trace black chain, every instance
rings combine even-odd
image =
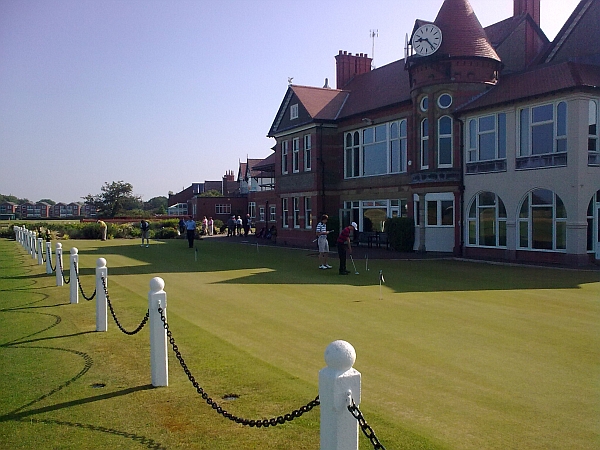
[[[352,405],[348,405],[348,409],[351,414],[358,420],[360,428],[365,435],[370,441],[374,449],[381,449],[385,450],[385,448],[379,441],[375,434],[373,429],[367,424],[362,413],[352,399]]]
[[[46,252],[50,252],[47,255],[47,259],[49,259],[50,263],[50,267],[53,273],[56,271],[56,263],[53,268],[52,263],[52,253],[49,248],[46,248]]]
[[[195,379],[185,362],[175,342],[165,317],[163,313],[163,309],[159,307],[158,310],[170,343],[177,358],[186,375],[196,390],[206,402],[210,406],[219,414],[225,418],[242,425],[259,428],[264,427],[275,426],[279,424],[283,424],[287,421],[291,421],[316,407],[320,405],[319,395],[307,404],[287,414],[267,419],[250,420],[233,415],[222,408],[218,403],[208,396],[208,395]]]
[[[75,270],[78,284],[79,288],[80,291],[85,300],[89,301],[93,300],[96,294],[96,288],[95,288],[93,293],[90,298],[86,296],[81,285],[79,274],[78,266],[75,262]]]
[[[105,277],[101,277],[102,282],[106,300],[110,310],[113,318],[119,329],[124,333],[128,335],[132,335],[136,334],[143,329],[149,318],[149,311],[148,309],[142,321],[135,330],[131,331],[124,329],[118,320],[116,316],[109,298],[106,283]]]
[[[60,258],[58,258],[57,264],[59,267],[61,274],[63,280],[65,284],[69,284],[71,280],[70,281],[70,276],[68,281],[67,281],[64,275],[63,267],[62,266],[62,257]]]
[[[44,249],[43,252],[41,248],[40,250],[42,254],[42,259],[45,264],[46,262],[46,250],[48,249]]]

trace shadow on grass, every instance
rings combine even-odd
[[[366,270],[367,261],[362,258],[354,259],[360,274],[340,277],[335,269],[325,271],[317,269],[317,263],[314,257],[315,251],[271,246],[259,247],[254,245],[212,239],[197,242],[194,250],[187,248],[187,244],[177,240],[154,243],[148,248],[142,248],[136,243],[108,242],[106,246],[80,250],[79,255],[105,257],[110,275],[122,275],[145,274],[156,277],[166,273],[197,273],[227,271],[262,270],[220,282],[226,284],[321,284],[326,285],[343,284],[359,286],[379,285],[379,270],[385,274],[385,287],[400,292],[419,292],[532,289],[555,289],[576,288],[582,284],[600,282],[600,271],[569,270],[559,268],[490,264],[479,262],[451,260],[446,258],[434,259],[370,259],[368,265],[370,270]],[[112,256],[126,257],[131,260],[140,261],[139,265],[110,266]],[[93,275],[96,268],[84,268],[80,263],[80,275]],[[337,259],[330,254],[330,261],[337,263]]]

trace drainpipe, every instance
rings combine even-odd
[[[465,190],[464,179],[464,172],[465,162],[464,160],[465,136],[464,132],[465,128],[465,124],[463,120],[459,118],[460,136],[460,156],[461,160],[460,169],[460,186],[459,188],[461,197],[460,204],[460,251],[461,257],[464,253],[465,244],[464,237],[465,226],[464,219],[465,216],[464,211],[464,194]]]

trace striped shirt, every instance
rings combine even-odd
[[[324,222],[319,222],[316,228],[316,234],[317,234],[319,238],[324,237],[326,237],[326,234],[319,234],[327,231],[326,228],[326,224],[322,223]]]

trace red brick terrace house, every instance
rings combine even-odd
[[[582,0],[551,43],[540,28],[540,0],[514,0],[514,16],[483,29],[468,0],[444,0],[434,20],[417,19],[407,38],[405,58],[373,70],[368,55],[342,52],[336,55],[337,89],[289,85],[268,135],[275,138],[275,194],[278,241],[296,245],[313,245],[315,223],[322,212],[339,217],[342,226],[356,220],[361,232],[383,231],[386,217],[405,216],[414,218],[417,251],[517,260],[583,264],[600,255],[600,159],[598,130],[600,90],[600,0]]]

